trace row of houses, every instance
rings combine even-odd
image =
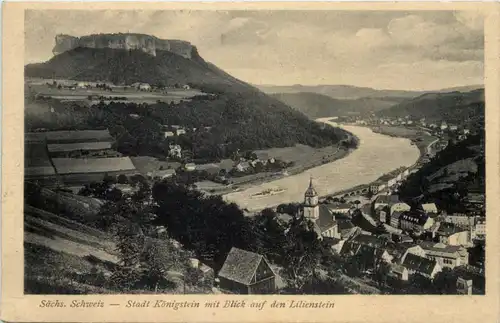
[[[444,268],[448,268],[452,269],[456,267],[468,265],[468,259],[469,255],[466,248],[461,246],[451,246],[441,243],[430,242],[394,244],[389,244],[383,240],[375,236],[361,233],[350,239],[344,239],[336,240],[331,247],[342,256],[349,256],[358,255],[362,260],[365,270],[375,269],[381,262],[385,262],[391,266],[393,275],[404,281],[408,279],[410,275],[417,273],[431,279]]]
[[[474,216],[466,214],[455,214],[449,215],[440,213],[435,203],[425,203],[421,205],[419,209],[412,210],[409,204],[399,201],[398,195],[383,195],[376,198],[373,202],[371,215],[380,223],[385,224],[402,231],[412,232],[429,233],[432,239],[441,239],[442,242],[452,245],[471,245],[474,240],[480,240],[485,238],[485,221],[484,217]]]
[[[376,194],[386,189],[392,188],[402,181],[410,175],[410,168],[402,168],[392,172],[384,175],[374,182],[370,184],[369,189],[372,194]]]
[[[431,279],[444,268],[452,268],[468,265],[468,252],[464,245],[467,239],[451,234],[447,235],[443,228],[439,232],[439,242],[431,241],[426,241],[416,244],[413,239],[403,240],[397,244],[364,231],[351,222],[350,215],[353,211],[352,205],[339,203],[334,206],[330,206],[326,204],[318,205],[312,183],[306,192],[302,210],[303,217],[313,221],[316,230],[322,239],[327,239],[334,251],[344,256],[358,255],[362,260],[364,269],[373,269],[382,261],[391,265],[393,275],[407,281],[410,275],[418,273]],[[377,204],[393,209],[393,214],[402,214],[398,227],[414,229],[418,227],[423,230],[433,228],[434,221],[423,221],[400,209],[409,209],[409,207],[394,196],[388,196],[381,199],[376,199]],[[434,203],[428,203],[424,206],[426,211],[435,214],[439,213]]]

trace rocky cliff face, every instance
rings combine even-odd
[[[156,57],[156,50],[168,51],[186,58],[192,58],[192,54],[196,52],[195,47],[188,42],[179,40],[164,40],[153,36],[141,34],[123,34],[99,34],[80,37],[76,37],[68,35],[57,35],[55,39],[56,44],[53,50],[54,56],[78,47],[95,48],[128,49],[138,49]]]

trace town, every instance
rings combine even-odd
[[[288,54],[303,50],[289,29],[273,36],[273,28],[259,33],[264,23],[248,24],[252,37],[237,37],[215,30],[198,30],[203,37],[175,34],[179,28],[163,28],[170,39],[130,32],[87,34],[80,30],[76,36],[35,29],[26,40],[53,37],[52,51],[33,43],[25,49],[32,59],[24,66],[24,294],[143,294],[248,294],[313,295],[359,294],[376,295],[485,295],[486,204],[485,97],[482,71],[463,79],[457,76],[456,54],[450,61],[453,71],[422,63],[428,70],[416,71],[413,53],[400,54],[409,47],[400,43],[407,35],[395,35],[411,23],[386,31],[408,15],[396,12],[376,18],[379,27],[367,29],[364,19],[345,20],[359,25],[351,30],[346,26],[330,28],[351,35],[338,46],[327,39],[338,36],[325,29],[326,38],[312,46],[316,37],[305,37],[303,57]],[[221,56],[221,48],[246,38],[257,47],[267,39],[274,39],[269,45],[277,61],[238,48]],[[196,308],[200,303],[178,302],[168,296],[165,301],[131,300],[125,307]],[[430,27],[449,20],[453,30],[468,30],[463,20],[452,14],[443,19],[422,15]],[[288,308],[333,308],[335,303],[295,300]],[[52,25],[54,13],[43,13],[25,19]],[[373,32],[385,46],[364,52]],[[465,34],[470,38],[465,47],[484,37],[475,29]],[[424,51],[421,58],[440,65],[444,60]],[[243,28],[251,18],[242,19],[226,23],[232,28]],[[220,306],[240,308],[245,301],[234,299]],[[251,60],[261,68],[247,72]],[[71,26],[58,26],[57,31],[74,30]],[[231,16],[214,12],[221,20]],[[272,23],[265,14],[258,19]],[[350,44],[357,50],[347,55]],[[215,39],[217,50],[208,46]]]
[[[402,292],[406,288],[415,288],[416,282],[421,293],[429,292],[434,288],[433,283],[440,280],[447,292],[470,294],[484,289],[484,245],[486,228],[484,191],[471,189],[460,199],[464,206],[462,212],[451,212],[438,208],[435,200],[404,201],[397,195],[407,178],[426,165],[427,159],[421,158],[413,167],[397,169],[373,182],[336,195],[320,197],[314,188],[314,179],[302,184],[304,188],[304,199],[296,203],[280,205],[257,214],[246,214],[253,217],[271,216],[270,220],[283,235],[292,227],[298,225],[310,230],[327,248],[327,261],[312,269],[318,275],[332,276],[345,292],[372,293]],[[77,204],[87,212],[93,207],[84,198],[91,198],[94,203],[139,203],[146,207],[159,207],[152,189],[159,182],[173,182],[196,189],[199,182],[223,182],[231,174],[243,171],[241,165],[272,164],[278,161],[271,159],[263,160],[250,156],[250,163],[243,157],[230,163],[228,170],[212,164],[183,163],[178,161],[182,150],[178,145],[170,145],[168,160],[162,161],[149,157],[124,156],[113,149],[115,142],[108,130],[83,130],[79,131],[40,131],[25,134],[25,150],[37,158],[28,156],[25,172],[26,185],[35,191],[28,198],[51,200],[57,204]],[[210,266],[196,258],[190,258],[191,266],[199,270],[204,281],[213,286],[211,292],[262,293],[275,293],[287,284],[279,274],[284,269],[267,259],[264,255],[232,246],[217,275]],[[151,224],[152,236],[159,237],[166,231],[165,226]],[[40,210],[28,214],[28,221],[40,221]],[[183,135],[181,126],[173,126],[178,137]],[[439,138],[445,135],[440,131],[431,134]],[[286,165],[279,165],[278,171],[286,171]],[[432,157],[440,151],[435,144]],[[467,133],[459,141],[474,134]],[[174,240],[174,244],[181,249],[179,242]],[[334,267],[339,272],[331,272]]]

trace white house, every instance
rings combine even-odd
[[[181,145],[169,145],[169,156],[179,158],[183,157],[182,156],[182,150],[180,146]]]
[[[390,188],[397,184],[397,179],[395,178],[388,180],[387,185],[388,188]]]
[[[382,181],[377,181],[371,184],[370,185],[369,189],[371,193],[376,194],[386,188],[386,183]]]
[[[452,230],[445,230],[444,231],[442,227],[438,232],[440,244],[441,243],[452,246],[471,246],[472,243],[471,238],[471,231],[464,229],[456,230],[450,231]]]
[[[151,86],[147,83],[141,83],[140,85],[139,83],[138,89],[142,91],[149,91],[151,90]]]
[[[390,212],[391,216],[394,212],[401,212],[410,211],[411,209],[410,205],[407,205],[409,204],[402,202],[398,202],[400,203],[395,203],[390,206]]]
[[[87,88],[89,85],[87,82],[78,82],[77,87],[81,89]]]
[[[413,231],[423,231],[428,229],[434,224],[434,220],[426,214],[418,212],[402,212],[399,218],[399,226],[402,230]],[[398,211],[394,213],[399,213]]]
[[[442,269],[440,265],[435,260],[418,256],[409,253],[402,264],[408,271],[409,275],[416,273],[420,274],[428,278],[433,279],[437,273],[439,273]]]
[[[166,138],[175,136],[175,134],[173,132],[169,131],[165,131],[164,133],[164,137]]]
[[[447,267],[452,269],[458,266],[468,265],[468,259],[469,255],[467,251],[464,247],[460,246],[452,246],[441,243],[425,242],[421,242],[420,245],[429,259],[436,260],[439,265],[443,267]]]
[[[185,170],[188,171],[194,171],[196,169],[196,165],[193,163],[186,163],[184,167]]]
[[[344,214],[348,214],[353,208],[353,206],[349,204],[345,203],[334,203],[326,205],[330,212],[335,213]]]
[[[396,277],[398,279],[403,281],[407,281],[409,276],[409,273],[407,268],[401,265],[397,264],[393,264],[391,270],[392,275]]]
[[[249,169],[250,167],[250,166],[249,162],[240,162],[235,166],[237,170],[237,171],[242,172],[243,172]]]
[[[484,218],[477,221],[475,227],[475,237],[478,238],[484,238],[486,234],[486,221]]]
[[[177,136],[179,136],[185,134],[186,134],[186,130],[182,128],[178,129],[176,131]]]
[[[169,178],[175,175],[176,173],[177,172],[173,169],[168,169],[164,170],[158,170],[154,172],[151,176],[153,178],[157,178],[162,179]]]
[[[438,211],[437,207],[435,203],[425,203],[427,204],[422,204],[422,206],[423,210],[427,213],[437,214],[438,212]]]

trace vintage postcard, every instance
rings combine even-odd
[[[1,319],[8,322],[441,322],[498,322],[499,104],[500,10],[495,3],[428,4],[318,3],[45,3],[5,3],[3,17],[2,268]]]

